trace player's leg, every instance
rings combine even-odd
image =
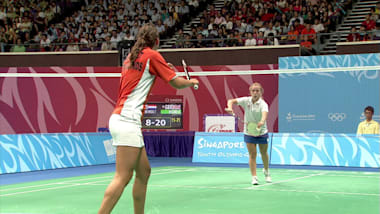
[[[257,185],[258,183],[258,181],[256,171],[256,161],[257,153],[256,144],[252,143],[246,143],[248,152],[249,154],[249,164],[252,177],[252,184]]]
[[[134,206],[135,214],[143,214],[144,210],[146,195],[148,180],[151,172],[151,168],[149,162],[146,152],[145,148],[143,147],[136,165],[135,170],[136,173],[135,178],[133,189],[133,194]]]
[[[133,171],[136,166],[136,162],[141,152],[142,148],[126,146],[118,146],[116,150],[116,170],[114,178],[106,189],[102,203],[98,213],[101,214],[106,214],[110,213],[122,194],[126,185],[128,184],[133,175]]]
[[[268,149],[268,145],[267,143],[265,144],[258,144],[264,167],[264,172],[265,178],[267,182],[271,182],[271,178],[269,172],[269,156],[267,151]]]
[[[268,170],[269,166],[269,156],[267,151],[268,147],[268,144],[258,144],[259,146],[259,148],[262,159],[265,171],[266,170]]]

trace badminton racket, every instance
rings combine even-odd
[[[186,77],[189,81],[190,80],[190,76],[187,68],[187,65],[183,59],[182,58],[182,63],[184,71],[186,75]],[[198,89],[198,84],[196,84],[192,87],[196,90]]]
[[[242,122],[246,125],[247,133],[253,136],[259,136],[261,134],[261,130],[262,129],[258,128],[257,123],[253,122],[246,122],[234,113],[233,112],[233,116],[237,118],[238,120]],[[225,109],[228,113],[227,109],[229,108],[225,108]]]

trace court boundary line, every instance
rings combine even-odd
[[[222,187],[216,186],[212,187],[202,186],[182,185],[172,185],[174,186],[164,185],[148,185],[148,189],[150,187],[149,186],[153,187],[168,188],[181,188],[200,189],[211,189],[230,190],[248,190],[253,191],[251,190],[264,191],[271,191],[290,192],[302,192],[313,193],[332,194],[338,194],[353,195],[372,196],[380,196],[380,192],[379,194],[373,193],[359,193],[339,192],[330,192],[307,190],[302,190],[282,189],[264,189],[254,188],[248,187],[250,188],[232,187]]]
[[[102,182],[105,180],[100,180],[102,181],[96,181],[85,183],[70,183],[70,181],[57,182],[46,185],[45,186],[60,184],[61,185],[63,184],[64,186],[60,186],[45,188],[30,190],[19,192],[10,193],[0,194],[0,197],[17,195],[22,194],[36,192],[51,190],[56,189],[61,189],[70,187],[83,185],[87,185],[93,183]],[[155,173],[157,174],[152,173],[152,175],[166,174],[179,172],[183,172],[192,171],[191,169],[187,170],[175,170],[159,173]],[[11,190],[13,189],[6,189],[3,191],[6,191]],[[0,193],[1,191],[2,193],[3,189],[0,189]],[[104,178],[104,176],[102,177],[96,177],[99,178]],[[114,177],[112,176],[105,176],[108,177]]]
[[[249,188],[253,188],[255,189],[260,187],[273,185],[276,184],[290,182],[303,179],[313,177],[323,175],[328,173],[326,172],[320,172],[322,173],[313,174],[305,176],[293,178],[290,179],[282,180],[275,182],[267,183],[265,184],[252,187],[247,187]]]
[[[262,187],[283,183],[289,182],[312,177],[323,175],[328,175],[328,172],[320,172],[315,174],[283,180],[271,183],[268,183],[256,186],[244,187],[245,188],[237,187],[214,187],[186,185],[174,185],[170,186],[166,185],[156,185],[152,184],[147,186],[154,187],[162,187],[175,188],[179,187],[184,188],[210,189],[225,189],[248,190],[273,191],[296,192],[308,192],[313,193],[336,194],[357,195],[376,196],[380,196],[380,194],[370,193],[358,193],[336,192],[331,192],[300,190],[294,190],[286,189],[288,190],[280,189],[259,189]],[[17,195],[22,194],[36,192],[58,189],[68,188],[71,187],[85,185],[108,185],[109,181],[107,179],[107,184],[96,184],[102,182],[106,182],[103,180],[99,180],[97,179],[110,178],[114,176],[103,176],[92,178],[85,178],[70,180],[69,181],[55,182],[47,184],[41,184],[44,186],[54,185],[58,184],[64,186],[59,186],[32,190],[12,193],[0,194],[0,197]],[[157,169],[158,173],[152,173],[152,175],[168,174],[172,173],[197,171],[199,172],[204,171],[194,167],[187,169],[184,167],[179,168],[171,168]],[[33,186],[27,186],[18,188],[6,189],[0,189],[0,192],[5,191],[14,190],[22,188],[33,188],[40,185],[35,185]],[[86,180],[95,180],[95,181],[83,183],[72,183],[78,181],[84,181]],[[219,171],[220,172],[227,171],[223,169]],[[217,170],[213,172],[219,172]],[[312,171],[306,171],[309,172],[314,172]],[[340,176],[345,176],[344,174]],[[350,177],[349,175],[345,177]],[[367,177],[372,177],[371,175]]]
[[[61,182],[56,182],[45,184],[36,185],[19,187],[11,188],[0,188],[0,192],[2,191],[15,190],[20,189],[37,187],[44,186],[49,186],[54,184],[58,184],[67,182],[69,181],[65,181]],[[79,181],[90,180],[94,180],[98,179],[105,178],[113,177],[113,175],[111,176],[104,176],[87,178],[75,179],[72,180],[75,181]],[[167,169],[160,169],[154,170],[154,172],[153,173],[157,171],[170,171],[183,170],[179,168],[175,168],[173,169],[169,168]],[[92,176],[96,175],[97,174],[93,174],[91,175],[87,175],[70,177],[62,178],[56,178],[59,179],[68,179],[77,177]],[[100,174],[104,174],[113,173],[115,172],[107,172],[103,173],[98,173]],[[10,185],[5,185],[3,186],[20,185],[18,184],[12,184]],[[31,181],[34,182],[43,182],[43,180],[39,180],[41,181]],[[51,180],[57,180],[55,179],[48,179]],[[27,182],[26,182],[24,183],[29,183]]]

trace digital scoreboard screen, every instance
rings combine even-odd
[[[145,107],[144,116],[142,122],[142,129],[183,129],[183,124],[182,122],[183,118],[183,97],[175,95],[164,96],[160,95],[154,95],[156,96],[151,95],[148,99],[147,105],[146,103]]]

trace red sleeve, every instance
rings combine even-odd
[[[157,76],[164,80],[165,82],[169,82],[170,81],[176,77],[176,73],[170,68],[165,60],[161,55],[161,54],[155,51],[155,52],[150,60],[150,62],[151,66],[150,71],[152,74]]]

